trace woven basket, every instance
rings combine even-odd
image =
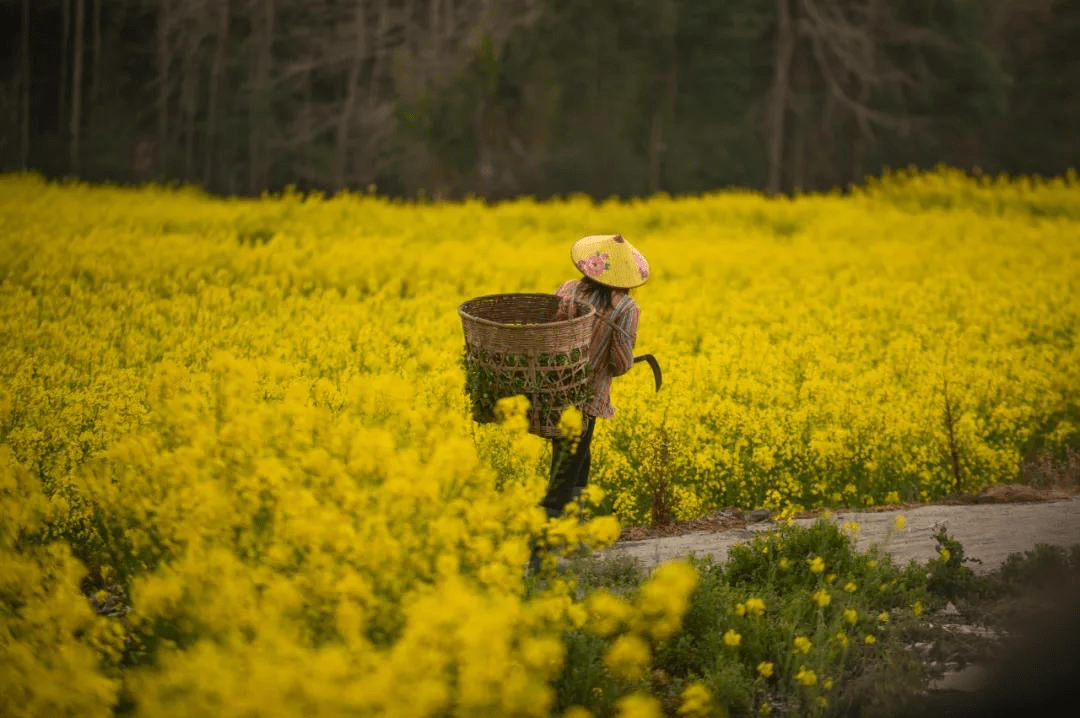
[[[577,299],[564,299],[550,294],[498,294],[471,299],[459,307],[465,338],[466,389],[471,399],[473,420],[482,423],[494,421],[494,404],[499,398],[524,394],[530,401],[529,432],[547,438],[561,438],[557,425],[563,410],[572,404],[581,410],[589,399],[590,383],[589,349],[596,312],[590,304]],[[555,321],[561,301],[573,302],[569,319]]]

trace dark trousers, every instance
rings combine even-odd
[[[541,503],[550,519],[561,515],[566,504],[577,499],[587,484],[591,458],[590,446],[596,418],[585,413],[582,418],[582,434],[574,451],[570,451],[570,442],[565,439],[552,439],[552,463],[547,492]]]

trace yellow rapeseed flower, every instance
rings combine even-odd
[[[826,608],[831,602],[831,595],[824,589],[819,589],[813,596],[813,600],[819,608]]]
[[[815,556],[807,560],[812,573],[821,574],[825,569],[825,561],[820,557]]]
[[[663,714],[661,706],[657,699],[644,693],[639,692],[622,697],[616,701],[616,718],[662,718]]]
[[[564,409],[557,426],[563,437],[571,440],[572,445],[576,445],[578,439],[581,435],[583,426],[583,417],[581,411],[576,407],[571,405]]]
[[[677,711],[680,716],[686,716],[690,718],[703,718],[710,713],[712,696],[707,688],[698,680],[687,685],[682,692],[680,706]]]
[[[750,598],[745,601],[746,610],[753,615],[760,616],[765,612],[765,604],[762,598]]]
[[[651,658],[651,652],[649,647],[639,636],[627,634],[617,638],[606,651],[603,658],[604,666],[616,677],[635,680],[643,676]]]
[[[794,642],[795,650],[800,653],[806,654],[810,652],[812,648],[812,643],[808,637],[802,635],[795,637]]]
[[[844,591],[850,593],[854,593],[857,589],[857,585],[853,582],[850,581],[844,585]]]
[[[757,669],[758,673],[763,677],[768,678],[772,676],[774,672],[774,662],[764,661],[758,664]]]
[[[723,636],[723,640],[725,645],[733,647],[740,645],[742,636],[733,629],[728,629]]]
[[[808,669],[804,664],[795,675],[795,680],[804,686],[808,687],[817,684],[817,677],[815,671]]]
[[[872,645],[876,643],[877,639],[873,634],[867,634],[864,639],[864,643],[867,645]]]
[[[844,611],[844,617],[846,621],[850,624],[855,624],[858,619],[858,613],[856,609],[852,608],[845,608]]]

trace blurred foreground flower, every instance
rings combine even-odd
[[[525,433],[529,430],[528,412],[530,408],[530,403],[527,397],[522,395],[501,398],[497,401],[494,408],[494,414],[498,423],[513,433]]]

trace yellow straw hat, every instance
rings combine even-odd
[[[620,235],[590,235],[580,239],[572,246],[571,255],[574,264],[584,275],[601,284],[612,287],[629,289],[644,284],[649,277],[649,266],[643,255]]]

